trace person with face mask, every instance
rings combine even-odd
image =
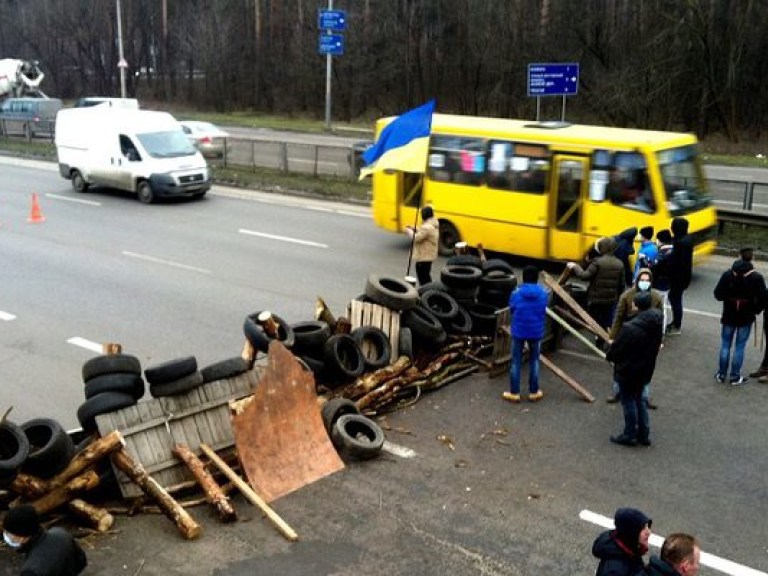
[[[23,576],[74,576],[81,573],[87,565],[86,555],[75,539],[64,528],[56,527],[46,530],[41,524],[38,514],[33,506],[26,504],[9,509],[3,520],[3,539],[8,546],[25,555],[25,560],[19,573]]]
[[[609,333],[611,343],[615,340],[625,322],[636,316],[639,311],[634,302],[635,296],[640,292],[649,292],[651,297],[651,308],[663,312],[663,295],[652,287],[653,277],[652,272],[646,268],[640,268],[636,275],[634,285],[623,293],[619,298],[613,323]],[[657,405],[649,398],[650,385],[643,387],[643,398],[649,409],[656,409]],[[620,400],[618,387],[614,385],[611,396],[606,399],[607,403],[616,403]]]

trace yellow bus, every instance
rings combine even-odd
[[[670,227],[671,219],[680,215],[688,220],[696,262],[713,252],[716,245],[716,213],[706,192],[706,182],[697,152],[697,138],[691,134],[545,122],[437,114],[433,117],[426,173],[376,172],[373,176],[373,214],[376,225],[398,233],[414,224],[418,207],[430,203],[440,221],[440,250],[443,255],[451,254],[455,242],[462,241],[494,251],[545,260],[575,260],[583,257],[598,237],[614,235],[629,227],[653,226],[656,231]],[[376,123],[377,135],[393,118],[383,118]]]

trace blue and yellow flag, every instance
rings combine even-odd
[[[380,134],[376,142],[363,153],[362,157],[366,164],[359,175],[361,179],[374,172],[386,170],[397,170],[406,172],[425,173],[426,167],[432,118],[436,102],[432,100],[425,104],[402,114],[386,126]]]

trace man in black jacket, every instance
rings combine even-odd
[[[650,292],[638,292],[634,299],[634,303],[639,312],[633,319],[625,323],[607,353],[606,359],[614,364],[614,380],[619,390],[619,394],[624,414],[624,429],[621,435],[610,437],[611,442],[628,446],[634,446],[638,443],[650,447],[650,426],[647,406],[642,397],[642,389],[651,382],[662,340],[663,319],[661,310],[651,308],[652,300]]]
[[[647,576],[697,576],[700,568],[700,550],[699,545],[695,537],[682,533],[676,533],[668,535],[662,547],[660,557],[652,556],[642,575]]]
[[[596,572],[596,576],[637,576],[642,573],[644,567],[643,556],[648,550],[648,542],[652,520],[639,510],[632,508],[619,508],[616,512],[614,518],[615,529],[602,532],[593,543],[592,552],[594,556],[600,559]]]
[[[728,375],[730,361],[730,383],[734,386],[746,384],[748,379],[740,374],[744,358],[744,350],[757,315],[762,311],[766,298],[766,286],[762,277],[754,268],[750,261],[742,258],[735,261],[730,269],[724,272],[714,290],[714,297],[723,303],[721,319],[721,343],[719,355],[719,366],[715,376],[717,382],[724,383]],[[733,346],[733,356],[731,360],[731,350]]]
[[[683,314],[683,293],[690,285],[693,263],[693,240],[688,234],[689,223],[687,219],[678,217],[673,219],[671,226],[673,237],[673,245],[669,265],[669,274],[670,284],[669,299],[672,310],[673,320],[666,328],[667,334],[676,335],[681,333]]]
[[[33,506],[26,504],[9,509],[3,521],[3,537],[6,544],[20,552],[25,554],[26,558],[20,572],[21,576],[76,576],[87,566],[87,559],[81,547],[65,529],[56,527],[46,530],[41,526],[39,516]]]

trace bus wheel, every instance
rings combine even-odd
[[[461,240],[459,233],[453,224],[447,221],[441,221],[440,224],[438,248],[440,256],[451,256],[454,252],[454,245]]]

